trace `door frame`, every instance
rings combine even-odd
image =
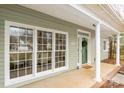
[[[83,64],[82,63],[82,59],[81,61],[82,57],[80,56],[82,56],[80,52],[79,51],[80,47],[79,49],[79,42],[78,41],[79,37],[83,38],[87,38],[88,40],[88,48],[87,55],[88,53],[87,58],[88,56],[87,61],[88,62],[84,64],[91,64],[91,32],[79,29],[77,31],[77,41],[78,45],[77,43],[78,53],[78,60],[77,65],[80,69]],[[90,35],[88,36],[84,36],[78,33],[84,33]]]

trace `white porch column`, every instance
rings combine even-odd
[[[120,34],[117,34],[117,38],[116,49],[116,65],[119,66],[120,66]]]
[[[100,75],[101,71],[101,66],[100,62],[101,64],[100,55],[100,24],[99,22],[96,26],[95,36],[96,38],[96,50],[95,48],[96,54],[96,80],[97,82],[101,82],[102,80],[101,79],[101,75],[100,77],[101,73]]]

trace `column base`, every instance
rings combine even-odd
[[[102,79],[100,78],[96,78],[97,83],[98,82],[102,82]]]
[[[122,66],[120,64],[116,64],[116,66]]]

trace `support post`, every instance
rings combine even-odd
[[[119,66],[120,66],[120,34],[117,34],[117,35],[116,39],[117,37],[116,48],[116,65]]]
[[[100,24],[99,22],[96,26],[95,36],[96,38],[96,51],[95,49],[96,53],[96,67],[95,65],[96,69],[96,80],[97,82],[101,82],[102,81],[101,78],[101,66],[100,62],[101,64],[100,55]]]

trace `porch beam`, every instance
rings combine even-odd
[[[95,48],[96,54],[96,67],[95,65],[96,69],[96,80],[97,82],[101,82],[102,81],[101,78],[101,66],[100,62],[101,64],[100,55],[100,23],[101,22],[97,23],[96,28],[95,35],[96,39],[95,37],[96,43],[96,50]]]
[[[117,37],[116,50],[116,65],[119,66],[120,66],[120,33],[118,33],[116,39]]]

